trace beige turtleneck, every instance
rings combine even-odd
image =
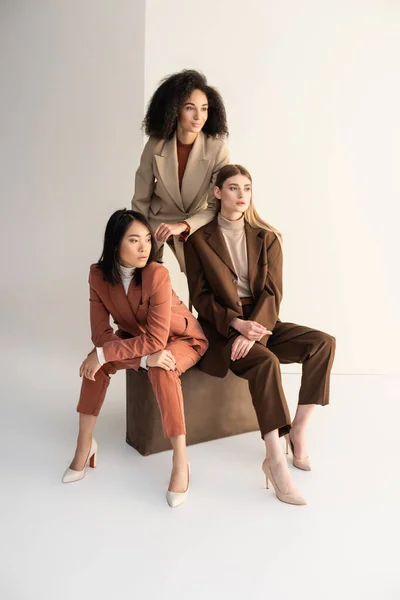
[[[238,220],[232,221],[227,219],[218,212],[218,224],[227,246],[237,277],[238,297],[251,297],[252,295],[249,283],[248,272],[248,265],[246,237],[244,222],[244,216]]]

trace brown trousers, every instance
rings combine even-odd
[[[235,374],[248,380],[250,392],[257,417],[262,437],[269,432],[279,428],[279,435],[285,435],[290,429],[291,420],[282,386],[280,364],[302,363],[302,377],[299,398],[299,404],[316,404],[325,405],[329,403],[329,391],[330,375],[335,353],[335,338],[323,332],[303,326],[278,321],[268,341],[266,346],[256,342],[246,357],[235,361],[230,361],[230,368]],[[252,305],[243,306],[244,318],[248,318],[252,310]]]
[[[167,371],[158,367],[149,367],[148,376],[151,383],[160,409],[165,438],[175,437],[182,434],[186,434],[183,399],[181,386],[180,375],[198,362],[201,356],[193,347],[189,340],[180,338],[169,342],[165,347],[175,356],[177,371]],[[108,362],[96,373],[94,382],[83,377],[80,397],[77,407],[79,413],[98,416],[102,406],[110,380],[110,376],[118,370],[132,368],[132,361],[128,360]],[[196,344],[201,347],[203,340],[195,340]]]

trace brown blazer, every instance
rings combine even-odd
[[[198,318],[209,341],[209,348],[199,365],[203,370],[215,376],[224,377],[229,369],[231,346],[238,332],[229,326],[234,317],[243,318],[243,312],[237,289],[237,277],[216,216],[213,221],[196,231],[185,244],[185,256],[190,297],[198,313]],[[273,331],[279,315],[279,309],[282,297],[282,251],[280,242],[275,234],[262,228],[251,227],[246,221],[245,226],[249,273],[249,282],[254,302],[254,308],[250,318]],[[266,344],[268,336],[264,336],[260,342]]]
[[[176,134],[169,140],[160,140],[150,137],[143,151],[135,179],[135,190],[132,202],[132,209],[142,213],[148,220],[154,231],[162,222],[169,223],[185,221],[190,225],[191,234],[214,218],[217,208],[213,190],[216,177],[222,166],[229,163],[229,153],[227,145],[223,140],[207,136],[200,131],[190,153],[180,190],[178,176],[178,164]],[[179,241],[179,236],[174,236],[175,251],[182,270],[184,269],[183,243]]]
[[[167,343],[182,337],[193,338],[192,347],[200,346],[197,341],[206,339],[197,320],[172,290],[169,272],[162,264],[152,262],[142,270],[142,284],[138,287],[132,279],[127,296],[122,284],[112,285],[104,280],[102,274],[96,265],[91,265],[89,274],[90,296],[90,314],[92,341],[96,347],[102,347],[106,361],[111,361],[137,358],[137,364],[132,368],[139,369],[141,357],[164,349]],[[110,323],[110,314],[119,329],[115,334]]]

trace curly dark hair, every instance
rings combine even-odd
[[[228,136],[228,130],[225,107],[222,98],[216,89],[208,85],[206,77],[197,71],[186,69],[164,78],[150,100],[142,127],[147,135],[160,139],[171,139],[176,129],[179,109],[194,90],[200,90],[208,97],[208,117],[202,129],[205,135],[222,138]]]

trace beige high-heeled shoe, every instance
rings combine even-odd
[[[166,494],[166,498],[168,503],[171,508],[177,507],[181,505],[187,500],[190,484],[190,464],[188,464],[188,485],[186,491],[182,493],[167,490]]]
[[[97,458],[98,446],[96,441],[93,437],[92,440],[91,447],[86,461],[83,470],[79,471],[74,470],[70,468],[67,468],[63,475],[62,482],[65,483],[69,483],[81,480],[84,476],[86,467],[89,463],[89,467],[93,468],[97,467]]]
[[[294,452],[294,447],[292,442],[290,438],[290,434],[285,434],[286,444],[286,454],[289,455],[289,446],[292,453],[292,463],[295,467],[305,471],[312,471],[311,467],[310,458],[308,457],[301,459],[296,458]]]
[[[305,499],[295,487],[292,492],[286,493],[282,493],[274,480],[271,470],[267,463],[267,459],[265,459],[262,465],[262,469],[265,475],[266,479],[266,488],[269,489],[269,481],[271,481],[276,495],[279,500],[285,503],[296,505],[306,505],[307,503]]]

